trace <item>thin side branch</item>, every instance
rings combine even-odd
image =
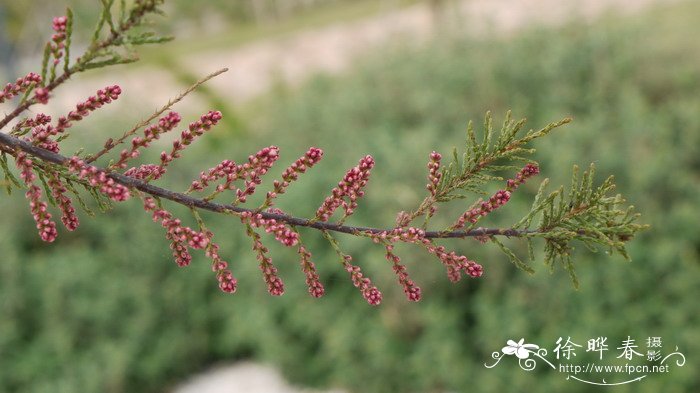
[[[90,164],[92,163],[118,145],[122,143],[131,136],[135,134],[139,129],[149,124],[174,105],[179,102],[200,86],[213,78],[223,73],[228,71],[228,68],[223,68],[206,76],[192,85],[186,90],[181,93],[175,98],[168,101],[164,106],[157,110],[150,116],[146,119],[139,122],[131,129],[123,134],[120,138],[115,141],[109,139],[102,150],[88,157],[85,161]]]

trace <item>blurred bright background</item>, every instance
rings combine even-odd
[[[205,214],[240,284],[234,296],[221,293],[202,253],[185,270],[175,266],[161,228],[133,201],[93,218],[81,216],[81,227],[74,234],[59,230],[59,239],[51,245],[39,241],[24,196],[18,193],[0,198],[0,392],[292,392],[298,390],[360,392],[443,392],[600,391],[599,387],[576,382],[546,368],[523,372],[512,358],[492,370],[483,367],[508,339],[523,338],[551,349],[560,335],[583,345],[588,338],[607,335],[612,350],[625,338],[663,337],[665,353],[678,346],[688,363],[636,383],[615,387],[615,392],[699,392],[700,342],[700,27],[700,2],[637,0],[556,1],[552,0],[280,0],[200,1],[172,0],[167,4],[167,17],[154,19],[154,29],[177,36],[174,42],[141,50],[143,62],[78,76],[58,93],[48,113],[62,113],[98,88],[118,82],[125,89],[121,99],[76,125],[68,143],[93,149],[146,116],[198,78],[224,66],[232,69],[175,107],[187,122],[210,108],[223,111],[225,122],[186,151],[163,185],[182,190],[198,172],[228,158],[239,161],[266,145],[280,145],[283,157],[268,178],[273,178],[311,145],[325,149],[325,159],[279,199],[279,207],[305,217],[312,214],[336,181],[365,154],[373,155],[378,163],[352,224],[387,226],[398,211],[414,207],[423,198],[428,152],[461,146],[467,120],[480,122],[488,109],[501,121],[508,108],[534,128],[571,115],[574,123],[535,144],[543,173],[556,185],[568,182],[572,166],[595,162],[601,176],[615,174],[619,190],[652,226],[628,246],[633,262],[579,248],[574,257],[582,287],[574,291],[565,271],[550,273],[539,263],[534,277],[516,270],[500,252],[470,239],[444,243],[485,265],[484,278],[451,284],[437,260],[408,246],[397,249],[425,295],[420,303],[407,302],[380,248],[351,237],[339,237],[342,246],[375,281],[385,295],[383,305],[372,309],[357,292],[326,243],[313,231],[303,232],[327,291],[319,301],[308,296],[296,253],[267,241],[288,291],[280,299],[268,296],[249,243],[239,224],[226,217]],[[22,1],[0,0],[0,73],[7,81],[36,68],[45,38],[50,36],[50,20],[70,5],[76,13],[76,46],[85,45],[99,8],[97,0]],[[533,181],[484,226],[507,226],[526,213],[538,185]],[[466,207],[454,205],[443,211],[444,223]],[[598,357],[580,350],[576,363],[583,364]],[[143,160],[155,159],[161,149],[154,149]],[[526,254],[524,247],[513,240],[515,251]]]

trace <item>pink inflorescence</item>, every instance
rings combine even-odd
[[[133,137],[131,144],[131,148],[122,150],[119,161],[113,166],[117,168],[125,168],[128,160],[139,156],[140,152],[139,151],[140,148],[148,148],[153,141],[159,139],[160,135],[170,131],[176,127],[180,123],[181,119],[180,115],[175,112],[171,112],[159,119],[158,123],[145,128],[143,137]]]
[[[465,256],[459,255],[454,252],[447,252],[444,246],[438,246],[436,245],[428,239],[424,239],[423,242],[427,250],[431,253],[437,256],[439,260],[443,263],[447,269],[449,279],[453,282],[458,282],[461,278],[462,269],[465,273],[474,278],[482,276],[483,272],[483,267],[479,264],[470,260]]]
[[[519,171],[515,179],[509,179],[506,183],[506,189],[498,191],[490,197],[488,201],[479,201],[460,216],[452,228],[455,229],[463,228],[468,223],[474,224],[482,217],[505,204],[510,200],[511,194],[514,191],[529,178],[539,173],[539,167],[533,163],[529,163]]]
[[[386,241],[394,243],[399,241],[409,243],[421,243],[425,238],[425,231],[419,228],[413,227],[398,227],[391,230],[383,231],[375,233],[366,233],[375,243],[379,243],[381,241]]]
[[[312,167],[321,160],[323,154],[322,150],[311,146],[307,152],[288,167],[285,170],[282,175],[282,181],[275,180],[273,183],[273,191],[267,193],[266,200],[266,205],[272,205],[272,199],[285,192],[290,183],[298,179],[299,174],[305,173],[307,169]]]
[[[487,215],[494,210],[508,202],[511,195],[509,191],[503,190],[499,190],[486,201],[478,201],[475,205],[471,207],[463,214],[462,214],[453,227],[455,229],[463,228],[467,222],[474,224],[482,217]]]
[[[275,146],[269,146],[248,157],[248,162],[243,164],[237,164],[233,161],[229,160],[225,160],[216,166],[204,172],[200,172],[200,179],[192,182],[189,191],[202,191],[212,183],[220,179],[225,179],[223,183],[218,184],[212,197],[226,190],[235,190],[237,202],[244,203],[249,195],[254,194],[256,188],[262,181],[261,177],[267,173],[279,157],[279,149]],[[244,180],[244,189],[238,189],[233,185],[236,180]]]
[[[47,183],[57,204],[62,214],[61,220],[65,227],[70,231],[74,231],[79,225],[79,221],[74,207],[73,207],[71,199],[67,195],[67,190],[64,184],[60,180],[58,176],[54,173],[52,173],[49,178]]]
[[[352,215],[357,206],[357,200],[364,195],[363,187],[367,184],[372,169],[374,165],[374,160],[371,156],[367,155],[359,161],[358,165],[350,169],[346,174],[341,182],[339,182],[337,187],[332,190],[332,195],[326,198],[317,211],[316,218],[321,221],[327,222],[338,207],[343,206],[346,217]]]
[[[430,160],[427,165],[429,170],[428,181],[426,187],[429,192],[431,196],[435,196],[437,191],[437,187],[443,174],[439,172],[442,155],[434,151],[430,155]]]
[[[353,265],[349,262],[353,259],[348,255],[343,255],[343,260],[342,262],[347,272],[350,273],[353,285],[359,289],[367,302],[371,305],[376,306],[380,304],[382,300],[382,295],[375,285],[373,286],[370,279],[364,276],[359,266]]]
[[[52,216],[47,209],[47,204],[41,200],[41,189],[33,183],[37,179],[33,171],[33,164],[32,160],[28,158],[26,153],[20,151],[16,157],[16,164],[20,171],[20,177],[28,187],[28,191],[26,192],[26,196],[30,202],[30,209],[36,224],[40,236],[43,241],[52,242],[56,239],[57,235],[56,224],[51,220]]]
[[[539,174],[540,170],[536,163],[529,163],[520,170],[515,179],[509,179],[507,182],[507,191],[513,191],[518,188],[521,184],[525,183],[529,178],[538,174]]]
[[[62,133],[72,126],[72,122],[81,120],[92,112],[106,104],[110,103],[118,98],[121,93],[121,89],[118,85],[113,85],[97,91],[94,96],[90,96],[86,101],[78,103],[75,109],[69,112],[67,116],[60,116],[55,127],[47,123],[49,122],[41,123],[37,121],[32,130],[32,135],[27,140],[40,147],[58,153],[59,147],[57,142],[50,138]],[[50,121],[50,117],[46,116],[42,120],[46,118]]]
[[[438,152],[433,151],[430,155],[430,159],[427,166],[429,170],[428,179],[428,183],[426,187],[432,197],[436,196],[439,183],[442,177],[442,173],[440,173],[440,165],[442,156]],[[432,204],[428,211],[428,217],[432,217],[435,213],[437,209],[436,205]]]
[[[277,274],[277,268],[272,263],[272,259],[267,255],[268,250],[262,243],[258,234],[251,230],[249,230],[249,234],[253,240],[253,244],[252,248],[257,254],[257,258],[260,263],[259,267],[263,274],[263,278],[268,287],[268,292],[274,296],[281,296],[284,292],[284,284]]]
[[[217,186],[217,191],[221,192],[225,189],[229,189],[234,181],[239,179],[242,175],[243,171],[243,166],[239,166],[233,160],[224,160],[216,166],[206,171],[201,172],[199,180],[193,181],[189,190],[190,191],[203,191],[210,183],[222,178],[226,179],[224,184]]]
[[[173,255],[178,266],[186,266],[190,264],[192,258],[188,248],[197,249],[203,249],[208,245],[209,239],[204,233],[196,231],[183,225],[179,219],[173,217],[171,213],[163,209],[158,208],[154,199],[149,197],[144,199],[144,210],[151,211],[154,222],[160,222],[162,226],[166,229],[166,238],[171,241],[171,248],[173,251]]]
[[[106,172],[86,163],[77,156],[73,156],[68,162],[68,166],[71,171],[78,174],[80,178],[87,179],[91,186],[95,187],[99,187],[99,191],[113,200],[118,201],[125,201],[131,196],[128,188],[116,182],[108,176]]]
[[[123,175],[127,176],[142,180],[151,179],[149,180],[154,180],[158,179],[165,173],[166,169],[158,165],[152,164],[143,164],[138,167],[133,167],[127,170]]]
[[[268,233],[273,233],[279,242],[288,247],[295,246],[298,242],[298,234],[286,225],[274,219],[269,219],[263,218],[262,214],[247,211],[242,213],[240,217],[243,222],[248,222],[253,227],[263,228]]]
[[[324,295],[325,289],[319,280],[319,277],[315,265],[311,260],[311,254],[303,245],[299,245],[298,252],[301,257],[301,266],[306,278],[306,282],[309,294],[315,298],[319,298]]]
[[[201,116],[200,120],[190,123],[187,130],[182,131],[180,139],[173,141],[173,147],[170,153],[164,152],[161,153],[161,162],[160,166],[164,168],[175,159],[180,157],[180,153],[198,137],[202,135],[209,130],[221,120],[222,116],[221,112],[217,111],[210,111],[206,114]]]
[[[416,302],[421,299],[421,290],[408,275],[406,268],[401,262],[399,256],[393,253],[394,245],[386,245],[386,259],[393,264],[392,268],[397,276],[399,283],[403,288],[405,294],[408,300]]]
[[[53,18],[52,28],[55,32],[52,36],[50,46],[54,59],[54,63],[55,65],[59,63],[60,59],[63,55],[63,50],[65,47],[65,41],[67,37],[66,33],[67,25],[68,20],[66,16],[61,16]]]
[[[244,189],[236,191],[237,202],[244,203],[249,195],[253,195],[257,187],[262,181],[261,177],[266,174],[279,157],[279,149],[275,146],[270,146],[260,150],[254,155],[249,156],[248,163],[243,165],[243,173],[247,178],[244,183]]]
[[[228,268],[228,263],[221,258],[218,252],[220,246],[212,241],[213,234],[209,231],[205,231],[205,236],[207,237],[208,243],[205,254],[208,257],[212,260],[212,269],[216,274],[217,280],[219,283],[219,288],[226,293],[235,293],[237,286],[237,281]]]
[[[50,96],[48,88],[36,88],[34,92],[34,99],[39,103],[43,104],[47,104],[49,100]]]
[[[24,77],[16,79],[15,83],[8,83],[0,92],[0,104],[12,98],[17,95],[21,94],[27,91],[32,85],[37,86],[41,84],[42,80],[41,76],[35,73],[31,72]]]

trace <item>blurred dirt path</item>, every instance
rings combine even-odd
[[[229,51],[222,50],[199,54],[194,58],[182,63],[186,68],[195,70],[206,64],[212,67],[224,66],[230,68],[229,72],[223,75],[212,85],[220,94],[239,103],[265,93],[277,81],[294,87],[311,75],[321,72],[334,74],[342,71],[357,58],[370,49],[392,41],[414,43],[423,41],[441,28],[465,29],[474,34],[511,32],[530,24],[553,24],[562,23],[572,18],[589,19],[608,11],[627,13],[635,12],[654,3],[671,2],[675,0],[466,0],[454,2],[446,1],[439,20],[426,2],[369,18],[295,33],[287,37],[252,43]]]
[[[427,1],[403,8],[387,7],[387,12],[364,19],[304,30],[283,37],[267,39],[232,48],[223,48],[178,59],[174,62],[193,75],[201,76],[220,68],[227,67],[231,70],[207,85],[226,100],[239,104],[266,93],[277,83],[295,87],[314,74],[323,73],[336,74],[343,71],[359,57],[377,47],[391,42],[416,43],[422,42],[441,29],[462,29],[474,34],[508,34],[530,25],[557,25],[572,19],[588,20],[609,11],[630,14],[654,4],[677,2],[681,0],[444,0],[445,6],[439,20]],[[113,74],[82,78],[80,86],[58,93],[56,106],[67,108],[103,86],[119,81],[125,92],[124,101],[137,101],[138,108],[157,108],[184,88],[172,76],[152,67],[143,67],[117,76]],[[196,111],[205,110],[193,95],[187,102],[187,108]]]

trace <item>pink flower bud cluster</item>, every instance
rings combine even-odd
[[[50,96],[49,89],[47,88],[36,88],[34,92],[34,99],[39,103],[43,104],[47,104],[49,100]]]
[[[339,182],[337,187],[332,190],[332,195],[327,197],[316,213],[316,218],[324,222],[328,221],[338,207],[343,206],[345,213],[345,217],[349,216],[353,213],[357,206],[357,200],[364,195],[363,187],[367,184],[372,169],[374,165],[374,160],[371,156],[367,155],[359,161],[358,165],[350,169],[346,174],[341,182]]]
[[[465,213],[461,215],[452,228],[455,229],[463,228],[468,223],[474,224],[482,217],[505,204],[510,200],[511,192],[515,190],[529,178],[539,173],[539,167],[533,163],[529,163],[519,171],[515,179],[510,179],[506,181],[506,190],[500,190],[491,196],[488,201],[479,201],[473,206],[468,209]]]
[[[529,178],[538,174],[539,174],[540,170],[536,163],[529,163],[520,170],[515,179],[509,179],[507,182],[507,191],[513,191],[518,188],[521,184],[525,183]]]
[[[153,212],[152,217],[154,222],[160,222],[162,226],[166,229],[166,238],[171,241],[171,248],[173,251],[173,255],[178,266],[186,266],[190,264],[192,258],[188,248],[197,249],[203,249],[208,245],[209,239],[204,233],[196,231],[188,227],[182,225],[181,220],[173,217],[171,213],[163,209],[157,208],[155,201],[150,197],[144,199],[144,210]]]
[[[54,59],[54,65],[58,64],[63,55],[63,50],[65,46],[67,23],[68,20],[66,16],[61,16],[53,18],[52,28],[55,32],[52,36],[50,45],[51,49]]]
[[[56,224],[51,220],[52,216],[48,211],[47,204],[41,200],[41,189],[33,183],[37,179],[33,171],[33,164],[32,160],[28,158],[26,153],[20,151],[16,157],[16,164],[20,171],[20,177],[29,188],[25,195],[30,202],[30,209],[36,223],[36,227],[42,240],[48,242],[53,242],[57,236]]]
[[[399,241],[407,243],[421,243],[425,238],[425,231],[419,228],[413,227],[404,227],[402,228],[395,228],[391,230],[374,233],[368,233],[369,237],[371,237],[375,243],[379,243],[381,241],[386,241],[394,243]]]
[[[182,132],[180,139],[173,141],[173,148],[170,153],[162,152],[161,155],[161,167],[165,167],[175,159],[180,157],[180,153],[198,137],[202,135],[209,130],[221,120],[222,116],[221,112],[217,111],[210,111],[206,114],[201,116],[200,120],[190,123],[188,129]]]
[[[262,243],[258,234],[251,230],[248,233],[253,240],[253,245],[252,249],[257,252],[257,258],[260,263],[259,267],[263,274],[264,280],[268,287],[268,292],[274,296],[281,296],[284,292],[284,284],[277,274],[277,268],[272,263],[272,259],[267,255],[268,250]]]
[[[26,118],[17,123],[13,128],[13,132],[25,129],[32,128],[45,125],[50,123],[52,119],[51,116],[47,115],[43,113],[39,113],[33,118]]]
[[[156,180],[160,178],[166,171],[166,169],[158,165],[152,164],[143,164],[138,167],[133,167],[126,171],[123,175],[127,176],[142,180],[150,179],[151,180]]]
[[[242,165],[240,166],[231,160],[224,160],[216,166],[200,173],[200,179],[193,181],[188,191],[203,191],[210,183],[220,179],[225,178],[225,183],[217,186],[217,192],[220,192],[226,189],[232,189],[232,183],[242,177],[244,170]]]
[[[470,276],[475,278],[483,275],[483,267],[479,264],[470,260],[465,256],[458,255],[453,251],[448,253],[443,246],[438,246],[428,239],[424,239],[423,243],[428,251],[429,252],[437,256],[439,260],[444,264],[448,272],[448,278],[453,282],[458,282],[461,278],[461,271],[463,271]]]
[[[244,182],[244,189],[236,191],[237,202],[244,203],[249,195],[253,195],[257,187],[262,181],[261,177],[267,173],[279,157],[279,149],[275,146],[271,146],[262,149],[253,156],[249,156],[248,163],[243,165],[245,175],[249,179]]]
[[[131,149],[124,149],[120,154],[120,160],[113,166],[117,168],[125,168],[128,160],[139,156],[139,148],[148,148],[153,141],[159,139],[160,135],[170,131],[176,127],[180,123],[181,119],[180,115],[175,112],[169,112],[167,115],[159,119],[158,123],[145,128],[143,137],[133,137],[131,144]]]
[[[235,293],[237,288],[237,280],[233,276],[230,270],[227,269],[228,263],[219,256],[219,245],[212,241],[213,234],[209,231],[205,231],[205,236],[207,237],[208,243],[206,247],[205,255],[212,260],[212,269],[216,274],[217,279],[219,283],[219,288],[226,293]]]
[[[221,163],[205,172],[201,172],[199,180],[193,181],[189,191],[202,191],[211,183],[221,179],[225,179],[224,183],[217,185],[216,189],[212,197],[225,190],[236,190],[236,198],[238,202],[244,203],[248,195],[252,195],[262,180],[261,177],[267,173],[279,157],[279,149],[275,146],[270,146],[260,150],[254,155],[249,156],[247,163],[239,165],[230,160],[224,160]],[[244,180],[244,189],[238,189],[232,184],[237,180]]]
[[[255,228],[263,228],[268,233],[273,233],[279,242],[288,247],[295,246],[298,242],[298,233],[292,230],[286,225],[284,223],[278,222],[274,219],[266,219],[259,213],[255,213],[247,211],[242,213],[240,217],[242,221],[248,223]]]
[[[68,128],[72,125],[69,121],[79,121],[90,114],[92,112],[113,101],[118,99],[122,92],[120,86],[116,85],[108,86],[103,89],[98,90],[94,96],[90,96],[86,101],[77,104],[75,110],[69,112],[67,118],[59,118],[57,128]]]
[[[393,264],[393,270],[397,276],[399,283],[403,288],[405,294],[408,300],[416,302],[421,299],[421,290],[408,275],[405,266],[400,263],[400,259],[397,255],[393,253],[394,245],[386,245],[386,259]]]
[[[272,199],[285,192],[290,183],[298,179],[299,174],[305,173],[307,169],[312,167],[321,160],[323,154],[322,150],[311,146],[307,152],[288,167],[285,170],[282,175],[282,181],[275,180],[273,183],[273,191],[267,193],[265,205],[268,206],[272,205]]]
[[[442,177],[442,173],[440,173],[440,164],[442,156],[438,152],[433,151],[430,155],[430,160],[427,165],[429,170],[428,179],[428,183],[426,187],[429,192],[431,196],[435,196],[437,191],[437,187]]]
[[[0,92],[0,104],[12,98],[17,95],[21,94],[28,90],[32,85],[37,86],[41,84],[42,80],[41,76],[35,73],[31,72],[24,77],[16,79],[15,83],[8,83]]]
[[[463,228],[467,222],[474,224],[482,217],[487,215],[494,210],[502,206],[509,201],[511,194],[509,191],[503,190],[499,190],[486,201],[479,200],[475,205],[462,214],[453,227],[455,229]]]
[[[72,204],[72,200],[67,195],[67,189],[56,174],[52,173],[49,178],[47,183],[58,206],[62,214],[61,220],[65,227],[70,231],[74,231],[79,225],[79,221],[77,217],[75,209]]]
[[[78,103],[75,110],[69,112],[68,116],[61,116],[58,120],[56,127],[49,124],[38,125],[33,128],[31,138],[26,139],[39,147],[58,153],[59,149],[58,143],[50,138],[56,136],[72,126],[72,121],[77,121],[81,120],[91,112],[117,99],[121,93],[121,89],[118,85],[113,85],[97,91],[95,96],[91,96],[84,102]],[[50,117],[46,116],[50,120]]]
[[[91,186],[95,187],[99,187],[99,192],[107,196],[114,201],[125,201],[131,196],[128,188],[116,182],[108,176],[106,172],[86,163],[77,156],[73,156],[68,162],[68,166],[71,171],[78,174],[80,178],[87,179]]]
[[[324,295],[325,289],[319,280],[319,277],[315,265],[311,260],[311,254],[303,245],[299,245],[298,252],[301,258],[301,267],[306,277],[306,282],[309,294],[315,298],[319,298]]]
[[[359,289],[367,302],[371,305],[376,306],[380,304],[382,300],[382,295],[375,285],[373,286],[370,279],[364,276],[359,266],[352,265],[350,262],[353,258],[348,255],[343,255],[343,260],[342,262],[347,272],[350,273],[353,285]]]
[[[400,211],[397,215],[395,221],[396,227],[404,227],[409,225],[411,220],[410,214],[405,211]]]

